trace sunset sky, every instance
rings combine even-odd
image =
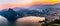
[[[24,7],[34,4],[52,4],[59,3],[60,1],[60,0],[0,0],[0,9],[4,8],[8,8],[17,7]]]

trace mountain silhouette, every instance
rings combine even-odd
[[[39,5],[41,4],[37,5],[33,5],[28,7],[29,8],[23,8],[17,7],[10,9],[12,8],[2,10],[1,12],[0,10],[0,15],[5,16],[8,20],[12,21],[18,17],[19,15],[19,17],[28,16],[46,16],[47,14],[47,16],[51,14],[49,11],[56,10],[60,10],[60,3],[56,3],[58,4],[45,5]],[[18,16],[17,17],[17,15],[18,15]]]
[[[1,12],[0,16],[1,15],[5,17],[10,21],[15,21],[18,17],[17,16],[21,15],[17,13],[12,9],[10,8],[7,10],[1,11]]]

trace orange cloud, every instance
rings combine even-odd
[[[32,3],[39,4],[54,4],[60,2],[60,0],[33,0],[34,2]]]
[[[30,3],[26,2],[26,3],[19,4],[21,3],[17,4],[18,3],[14,4],[15,3],[8,4],[4,4],[0,6],[0,8],[5,8],[16,7],[23,7],[28,6],[34,4],[54,4],[60,2],[60,0],[32,0],[32,2]]]
[[[0,6],[0,8],[8,8],[19,7],[23,7],[31,5],[32,4],[2,4],[4,5]]]

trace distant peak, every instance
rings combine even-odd
[[[7,9],[10,10],[14,10],[11,8]]]

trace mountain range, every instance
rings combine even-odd
[[[10,21],[14,21],[16,19],[20,17],[20,18],[26,16],[44,16],[44,17],[52,14],[51,13],[50,11],[60,10],[60,3],[56,3],[58,4],[48,5],[39,5],[41,4],[37,5],[34,5],[30,6],[27,8],[23,8],[17,7],[13,8],[3,9],[4,10],[0,11],[0,15],[4,16],[5,17]],[[49,19],[48,17],[47,19]],[[53,14],[54,14],[54,13],[53,12]],[[60,14],[60,13],[59,12],[59,14]]]

